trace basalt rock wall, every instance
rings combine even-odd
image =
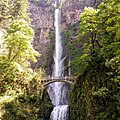
[[[40,68],[41,67],[45,68],[46,73],[49,75],[50,75],[53,67],[53,63],[54,45],[54,24],[54,2],[53,0],[49,0],[47,3],[45,0],[41,0],[39,3],[35,3],[34,0],[30,0],[29,3],[29,10],[32,21],[31,21],[33,29],[35,34],[33,42],[34,49],[38,51],[41,55],[38,59],[37,57],[37,62],[35,63],[31,63],[31,67],[34,69]],[[84,7],[87,6],[92,6],[93,4],[95,5],[98,3],[97,0],[64,0],[64,3],[61,5],[62,9],[62,23],[61,27],[62,31],[63,31],[68,27],[73,24],[74,24],[79,21],[81,12],[82,12]]]

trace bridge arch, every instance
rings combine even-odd
[[[53,80],[51,81],[50,81],[44,84],[44,87],[46,87],[51,84],[57,82],[63,82],[68,84],[69,85],[73,86],[74,84],[75,83],[70,81],[64,80]]]
[[[43,88],[47,88],[47,86],[55,82],[63,82],[69,85],[69,86],[73,86],[77,77],[76,76],[68,77],[70,76],[66,77],[68,76],[64,77],[53,77],[55,78],[51,77],[46,77],[45,79],[41,80],[41,84],[45,87]]]

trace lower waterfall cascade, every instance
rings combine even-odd
[[[54,107],[54,108],[51,114],[50,119],[51,120],[67,120],[69,116],[67,116],[69,115],[65,113],[68,113],[69,109],[68,111],[68,105],[60,105],[62,106],[58,106]]]

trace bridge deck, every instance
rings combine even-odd
[[[46,77],[45,79],[41,80],[41,82],[42,84],[47,85],[54,82],[64,82],[72,84],[70,83],[72,83],[73,85],[77,77]]]

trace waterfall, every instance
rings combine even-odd
[[[56,31],[55,46],[55,52],[54,59],[55,65],[54,64],[54,69],[53,73],[54,71],[54,76],[59,77],[63,76],[64,74],[64,67],[62,59],[62,55],[63,51],[61,40],[60,31],[61,15],[61,9],[59,8],[58,7],[55,11],[55,25]]]
[[[60,82],[56,82],[49,85],[49,86],[47,90],[51,100],[52,100],[52,104],[55,106],[52,112],[49,120],[67,120],[69,116],[68,112],[69,110],[68,103],[69,105],[69,101],[68,86],[64,83]],[[56,34],[55,41],[55,47],[54,62],[55,62],[53,72],[53,77],[58,78],[64,76],[64,58],[62,58],[63,54],[63,49],[61,39],[60,33],[61,23],[61,10],[60,5],[62,4],[62,0],[56,0],[55,5],[56,9],[55,10],[55,30]]]

